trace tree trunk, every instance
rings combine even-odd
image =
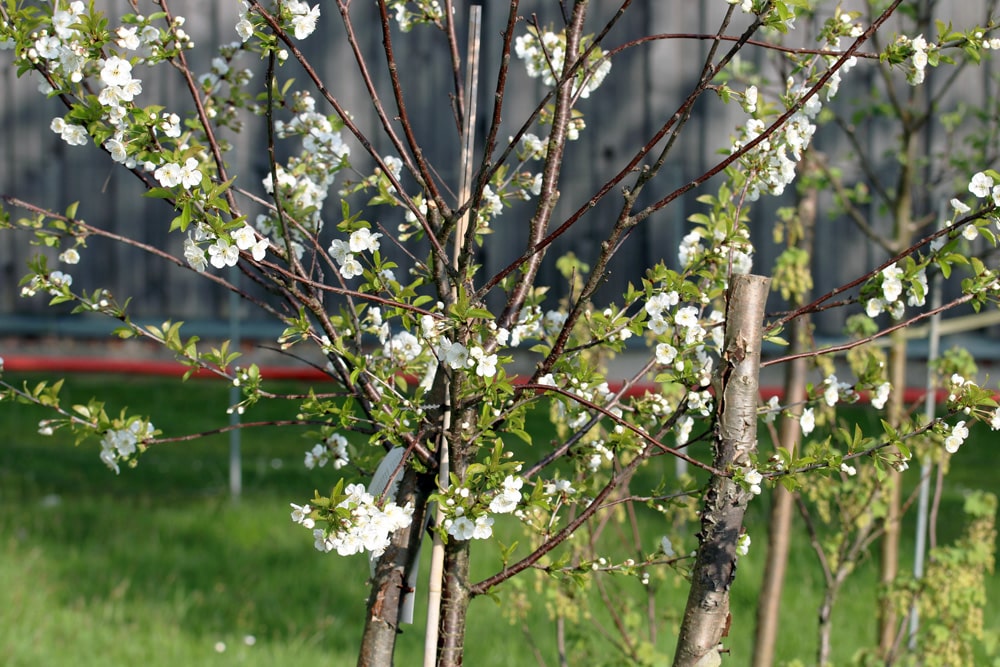
[[[893,583],[898,573],[901,509],[901,474],[896,468],[890,468],[883,484],[883,492],[887,508],[884,524],[881,555],[882,559],[880,583],[884,595],[879,606],[879,640],[880,654],[886,657],[894,644],[899,621],[889,596],[889,588]],[[894,427],[899,427],[904,418],[905,406],[903,401],[906,378],[907,341],[903,329],[893,333],[889,362],[890,381],[894,389],[887,404],[887,421]]]
[[[465,627],[470,597],[469,562],[469,541],[450,538],[445,545],[437,651],[437,667],[457,667],[463,664]],[[476,448],[466,441],[460,423],[476,423],[476,412],[468,407],[456,418],[453,432],[448,434],[451,472],[463,481]]]
[[[770,667],[774,660],[774,651],[777,637],[782,593],[787,566],[794,501],[794,495],[780,484],[774,488],[769,523],[767,558],[758,602],[756,631],[753,662],[754,667]],[[787,366],[784,388],[788,414],[781,417],[779,428],[780,442],[776,445],[793,453],[801,432],[799,419],[801,415],[806,392],[807,359],[803,357],[793,361]],[[800,317],[793,321],[791,328],[791,355],[805,348],[804,340],[809,328],[808,317]]]
[[[720,663],[719,643],[727,631],[729,619],[729,589],[736,572],[736,550],[750,493],[744,490],[729,476],[712,476],[705,494],[698,551],[692,573],[692,582],[673,663],[674,667],[705,667]],[[716,450],[713,464],[718,470],[727,471],[749,464],[749,457],[756,445],[758,385],[762,323],[769,282],[767,277],[738,275],[733,277],[727,306],[725,345],[718,372]]]
[[[879,604],[878,625],[878,635],[880,656],[888,656],[895,640],[898,620],[887,590],[898,574],[901,507],[901,472],[891,467],[884,482],[883,494],[887,505],[884,535],[882,541],[882,557],[880,578],[883,594]],[[894,240],[897,249],[907,248],[912,242],[913,187],[916,176],[917,136],[907,125],[901,138],[902,153],[905,158],[901,166],[897,193],[893,206]],[[887,403],[887,420],[893,428],[899,428],[905,416],[904,394],[906,382],[907,341],[904,329],[891,334],[891,345],[889,361],[889,379],[892,385],[892,391]]]
[[[423,532],[431,479],[426,475],[419,475],[408,466],[404,471],[396,496],[396,502],[401,505],[412,502],[415,509],[410,526],[395,533],[389,546],[377,563],[367,606],[368,611],[357,666],[362,667],[388,667],[393,664],[393,656],[399,624],[399,616],[410,571],[414,567]]]
[[[762,587],[758,600],[756,629],[753,660],[753,667],[770,667],[773,663],[779,624],[779,616],[784,580],[786,575],[794,502],[794,495],[779,483],[773,491],[769,524],[767,557],[765,564]],[[784,383],[784,402],[788,407],[779,421],[777,448],[784,448],[792,455],[801,434],[800,421],[807,392],[806,383],[809,364],[806,357],[795,359],[787,365]],[[789,243],[813,256],[813,245],[818,198],[818,187],[812,186],[804,193],[798,204],[798,223],[802,234],[796,241],[790,224],[788,229]],[[789,354],[793,356],[813,347],[811,343],[811,319],[807,313],[789,323]],[[801,305],[809,300],[810,289],[794,295],[791,303]],[[812,166],[808,153],[802,164],[807,170]]]
[[[469,540],[462,541],[451,539],[446,545],[442,594],[442,607],[439,630],[437,663],[438,667],[458,667],[463,664],[465,624],[470,599],[469,564]]]

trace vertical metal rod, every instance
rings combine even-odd
[[[913,572],[914,579],[919,581],[924,574],[929,522],[930,479],[934,464],[930,455],[925,455],[921,462],[921,475],[919,488]],[[926,391],[924,408],[926,420],[934,419],[936,410],[936,381],[933,363],[939,357],[941,313],[937,313],[931,317],[929,325],[929,342],[926,379]],[[930,295],[930,307],[934,309],[939,308],[942,302],[942,276],[939,272],[932,279],[929,287]],[[919,612],[914,606],[909,617],[908,646],[911,651],[916,650],[919,626]],[[944,210],[939,215],[943,218]]]
[[[241,430],[235,427],[229,433],[229,483],[231,499],[236,501],[241,497],[242,487]],[[241,303],[240,295],[235,291],[230,291],[229,296],[229,338],[233,349],[239,350],[241,346],[241,331],[239,314]],[[230,405],[233,406],[240,401],[240,389],[234,385],[230,385]],[[233,265],[230,269],[230,281],[237,289],[240,281],[240,270]],[[241,417],[237,410],[233,409],[230,415],[230,425],[235,426],[239,424]]]

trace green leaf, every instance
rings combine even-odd
[[[151,198],[157,198],[172,199],[175,195],[174,191],[170,189],[161,187],[155,187],[148,190],[143,196]]]

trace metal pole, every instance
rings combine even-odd
[[[921,473],[919,489],[913,572],[915,580],[919,581],[923,576],[926,555],[929,517],[930,479],[934,464],[930,455],[925,455],[921,462]],[[930,318],[928,342],[929,340],[925,402],[924,407],[926,419],[930,420],[935,417],[936,405],[936,381],[932,363],[939,357],[941,313],[937,313]],[[934,309],[939,308],[942,302],[942,276],[939,272],[932,279],[929,287],[930,295],[930,307]],[[911,651],[916,649],[919,624],[919,613],[915,605],[910,612],[908,646]]]
[[[229,433],[229,483],[231,499],[235,501],[241,497],[242,489],[241,432],[240,428],[233,428]],[[229,337],[232,348],[238,351],[241,345],[241,336],[239,312],[241,305],[240,295],[234,290],[229,293]],[[231,407],[240,401],[241,394],[239,388],[231,384],[229,398]],[[240,270],[234,266],[230,268],[230,282],[238,288],[240,280]],[[230,426],[237,426],[240,422],[241,417],[238,411],[234,409],[230,414]]]

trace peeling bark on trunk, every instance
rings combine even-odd
[[[751,494],[744,490],[729,477],[713,475],[705,495],[696,561],[692,571],[692,582],[673,663],[674,667],[706,667],[720,664],[719,643],[729,627],[729,589],[736,572],[736,549],[748,500]],[[718,377],[715,467],[723,471],[749,464],[748,456],[756,448],[758,384],[763,313],[770,281],[765,276],[733,276],[727,307],[725,344]]]
[[[409,573],[414,564],[421,541],[428,498],[431,486],[427,475],[419,475],[410,468],[406,468],[397,491],[396,502],[402,506],[411,501],[415,507],[410,527],[398,531],[393,535],[390,545],[378,561],[367,606],[368,612],[357,665],[361,667],[388,667],[392,665],[395,643],[398,632],[400,610]]]

